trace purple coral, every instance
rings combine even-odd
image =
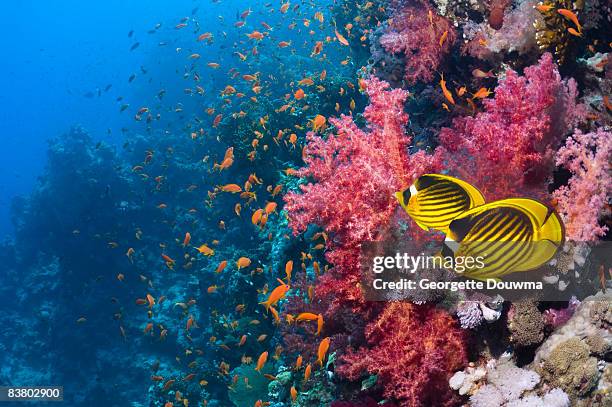
[[[606,130],[601,128],[596,131],[586,134],[577,129],[573,136],[567,139],[566,144],[557,152],[556,163],[568,169],[572,174],[568,184],[554,191],[553,195],[557,202],[557,209],[565,224],[567,239],[575,241],[592,241],[604,235],[608,231],[608,227],[599,225],[599,220],[609,211],[608,197],[612,191],[612,181],[610,161],[612,157],[612,134]]]

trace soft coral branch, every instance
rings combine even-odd
[[[575,241],[592,241],[606,234],[608,227],[599,225],[599,220],[609,211],[608,198],[612,191],[612,179],[610,162],[612,158],[612,133],[603,129],[599,129],[595,132],[583,134],[579,129],[572,136],[568,138],[565,145],[557,152],[556,163],[568,169],[572,174],[568,184],[554,191],[553,195],[557,202],[557,208],[564,221],[567,239]]]

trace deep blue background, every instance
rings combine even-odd
[[[126,80],[140,65],[146,65],[148,48],[155,47],[157,39],[146,33],[158,22],[164,21],[166,27],[180,15],[189,16],[192,9],[201,3],[204,8],[213,3],[190,0],[133,0],[108,0],[97,2],[77,0],[46,1],[42,0],[20,0],[3,3],[0,19],[0,48],[3,54],[0,66],[0,137],[2,149],[0,164],[0,239],[10,232],[9,208],[13,196],[28,193],[45,163],[46,140],[62,133],[74,124],[81,124],[98,140],[120,140],[120,128],[131,122],[129,115],[119,115],[116,99],[120,94],[127,99],[145,83],[134,82],[131,87]],[[83,95],[103,88],[108,84],[113,84],[112,89],[101,97],[88,98]],[[130,47],[136,40],[142,44],[136,51],[130,53]],[[131,40],[127,35],[132,28],[136,32]]]

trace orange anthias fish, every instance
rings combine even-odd
[[[289,1],[281,5],[280,10],[280,12],[284,14],[285,13],[287,12],[290,6],[290,2]]]
[[[441,36],[439,42],[440,47],[442,47],[447,38],[448,34],[448,30],[446,30]]]
[[[259,356],[255,370],[259,372],[261,371],[265,364],[267,360],[268,356],[268,353],[269,352],[265,351]]]
[[[246,34],[249,39],[253,39],[259,41],[263,39],[264,38],[264,34],[256,30],[248,34]]]
[[[317,330],[316,334],[318,337],[322,331],[324,324],[324,322],[322,314],[318,314],[317,319]]]
[[[247,257],[241,257],[237,260],[236,264],[239,271],[241,268],[245,268],[249,266],[251,264],[251,260]]]
[[[298,100],[302,100],[305,96],[305,92],[300,88],[294,94],[295,99]]]
[[[455,103],[451,92],[447,89],[446,85],[446,81],[444,80],[443,75],[441,75],[440,84],[440,86],[442,90],[444,96],[450,103],[454,105]]]
[[[335,29],[335,33],[336,37],[341,44],[347,46],[349,46],[349,43],[347,39],[341,34],[336,30]]]
[[[313,313],[303,312],[305,313],[300,313],[296,318],[295,320],[298,322],[303,321],[314,321],[318,319],[318,315]]]
[[[285,271],[287,284],[290,284],[291,280],[292,273],[293,267],[293,262],[292,260],[288,260],[285,266]]]
[[[318,131],[323,128],[326,124],[326,120],[325,116],[318,114],[317,114],[313,120],[312,118],[312,128],[314,132]]]
[[[227,184],[220,187],[220,188],[223,192],[236,193],[242,192],[242,188],[238,185],[236,184]]]
[[[308,381],[311,375],[312,368],[311,364],[308,364],[305,369],[304,374],[304,382]]]
[[[535,8],[539,11],[543,13],[545,13],[549,11],[555,7],[551,5],[541,4],[542,5],[537,5]]]
[[[276,305],[286,294],[289,291],[290,287],[289,285],[284,283],[282,280],[278,280],[281,284],[273,290],[266,301],[260,303],[262,306],[263,304],[267,311],[272,306]]]
[[[277,205],[277,203],[275,202],[271,202],[267,203],[264,209],[265,213],[269,215],[270,214],[276,211]]]
[[[482,87],[484,88],[481,88],[475,93],[473,95],[474,98],[483,99],[488,97],[492,92],[488,90],[489,89]]]
[[[206,256],[212,256],[215,254],[214,249],[213,249],[209,247],[205,244],[202,244],[201,246],[197,248],[198,252]]]
[[[220,273],[226,268],[227,264],[227,260],[224,260],[220,262],[216,270],[215,271],[217,274]]]
[[[295,402],[297,400],[297,396],[298,394],[296,389],[293,385],[290,390],[290,394],[292,402]]]
[[[251,219],[253,224],[256,225],[260,222],[263,215],[264,211],[263,209],[257,209],[253,214]]]
[[[212,33],[208,32],[206,32],[198,36],[197,40],[200,41],[202,41],[213,38],[212,37]]]
[[[330,339],[331,338],[327,337],[320,342],[317,353],[318,358],[317,361],[322,367],[328,350],[330,345]]]
[[[188,232],[186,232],[183,243],[183,247],[184,247],[188,246],[191,240],[191,234]]]

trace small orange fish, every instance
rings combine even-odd
[[[251,260],[247,257],[241,257],[237,260],[236,264],[238,269],[239,270],[243,268],[249,267],[250,263],[251,265]]]
[[[196,248],[198,252],[206,256],[213,256],[215,253],[214,249],[213,249],[209,247],[205,244],[202,244],[202,245],[197,248]]]
[[[291,280],[292,273],[293,267],[293,262],[292,260],[288,260],[285,266],[285,271],[287,284],[290,284]]]
[[[446,30],[441,36],[439,42],[440,47],[442,47],[447,38],[448,34],[448,30]]]
[[[237,193],[242,192],[242,188],[239,185],[235,184],[227,184],[220,187],[221,191],[226,192],[233,193]]]
[[[308,381],[311,375],[312,368],[311,364],[308,364],[305,369],[304,374],[304,382]]]
[[[281,41],[278,43],[278,47],[281,48],[285,48],[290,46],[291,45],[291,41]]]
[[[492,92],[488,90],[489,89],[482,87],[484,88],[481,88],[475,93],[473,95],[474,98],[483,99],[488,97]]]
[[[227,264],[227,260],[224,260],[220,262],[215,271],[216,274],[220,273],[226,268]]]
[[[285,13],[287,12],[290,6],[290,2],[288,0],[287,2],[282,4],[280,8],[280,12],[284,14]]]
[[[331,338],[327,337],[321,341],[319,345],[317,353],[318,357],[317,361],[322,367],[328,350],[330,345],[330,339]]]
[[[318,337],[322,331],[324,324],[324,322],[322,314],[318,314],[317,319],[317,330],[316,334]]]
[[[301,368],[303,361],[303,359],[301,355],[299,355],[296,360],[295,366],[295,370],[299,370]]]
[[[276,211],[277,205],[277,203],[275,202],[271,202],[267,203],[264,209],[265,213],[269,215],[270,214]]]
[[[297,100],[302,100],[305,96],[305,95],[304,91],[300,88],[294,94],[294,98]]]
[[[296,389],[293,385],[290,390],[290,394],[292,402],[295,402],[297,400],[297,396],[298,394]]]
[[[273,306],[284,297],[291,287],[287,284],[285,284],[282,280],[278,280],[281,284],[273,290],[266,301],[259,303],[265,306],[266,310]]]
[[[188,246],[191,240],[191,234],[188,232],[186,232],[183,243],[183,247],[184,247]]]
[[[198,36],[197,40],[200,41],[202,41],[213,38],[212,37],[212,33],[208,32],[207,32]]]
[[[349,43],[347,39],[341,34],[336,29],[335,32],[336,37],[341,44],[347,46],[349,46]]]
[[[238,344],[239,347],[245,344],[247,339],[247,335],[242,335],[242,336]]]
[[[263,39],[264,38],[264,34],[256,30],[248,34],[246,34],[249,39],[253,39],[257,41],[259,41]]]
[[[222,119],[222,114],[219,114],[214,118],[213,123],[213,128],[216,128],[220,123]]]
[[[155,303],[155,299],[151,294],[147,293],[146,296],[146,297],[148,304],[148,308],[151,309]]]
[[[446,86],[446,82],[443,77],[443,75],[441,75],[440,84],[444,97],[453,105],[455,104],[455,102],[453,98],[452,93],[448,90]]]
[[[534,7],[540,12],[545,13],[549,11],[555,7],[551,5],[541,4]]]
[[[260,372],[264,366],[267,360],[268,356],[268,352],[266,351],[265,351],[259,356],[255,370]]]
[[[169,380],[163,385],[162,392],[165,392],[170,389],[170,388],[175,382],[175,380],[173,379]]]
[[[305,313],[300,313],[296,318],[295,320],[298,322],[305,321],[314,321],[318,319],[318,315],[313,313],[303,312]]]
[[[263,209],[257,209],[253,214],[251,219],[253,224],[256,225],[261,221],[262,216],[264,212]]]

